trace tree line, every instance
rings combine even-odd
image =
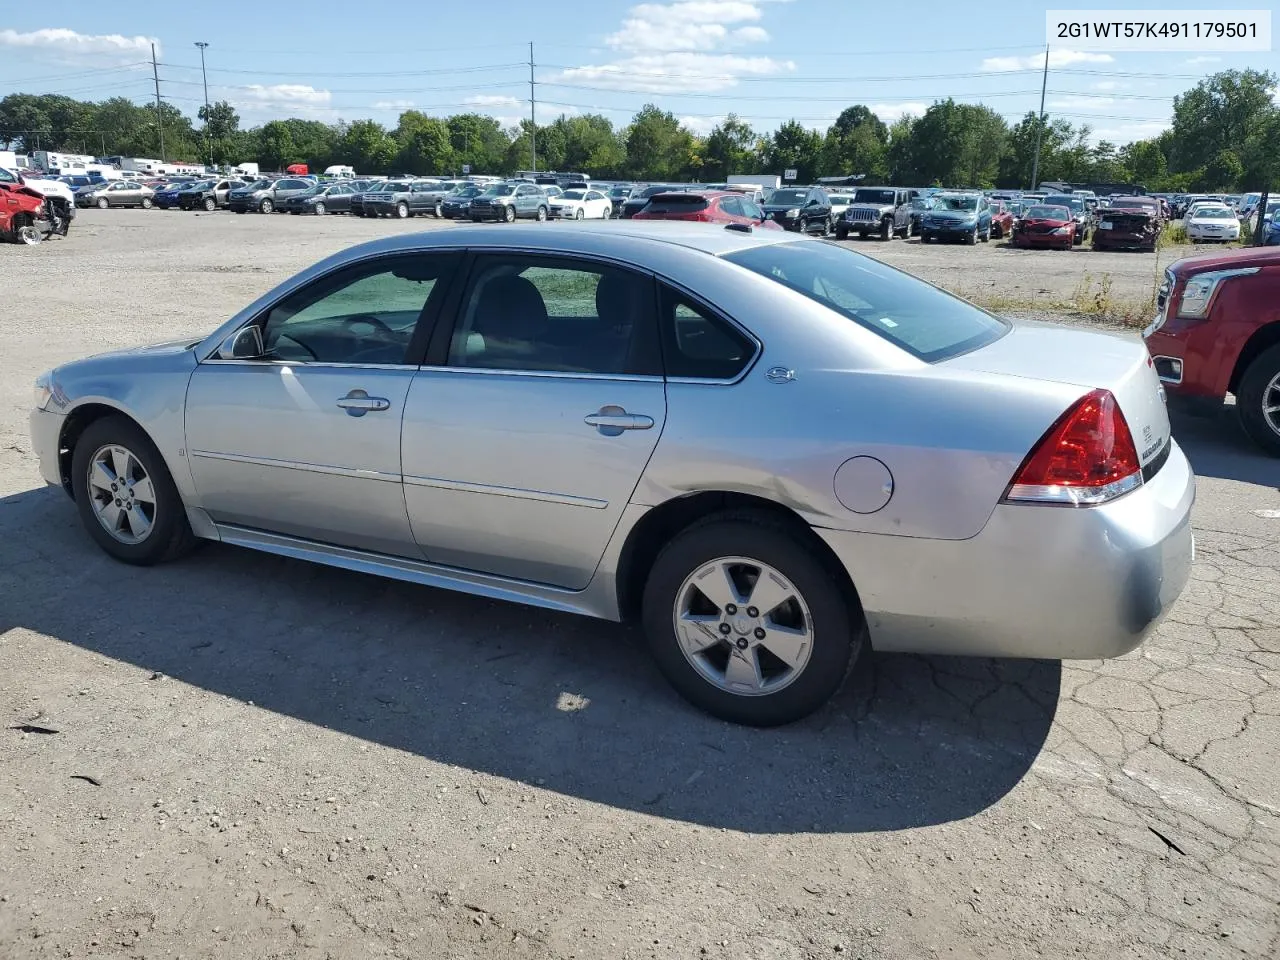
[[[989,107],[946,99],[933,103],[923,114],[886,124],[865,105],[850,105],[823,133],[791,119],[765,135],[731,114],[704,136],[694,134],[669,112],[649,103],[620,129],[603,115],[562,116],[535,129],[528,121],[506,129],[493,117],[474,113],[438,117],[406,109],[393,129],[369,119],[330,123],[298,118],[271,121],[246,130],[232,105],[221,100],[191,118],[170,104],[140,105],[121,97],[92,103],[54,94],[12,94],[0,100],[0,143],[25,151],[41,149],[102,155],[158,156],[161,131],[168,159],[225,164],[255,161],[268,170],[303,161],[317,169],[347,163],[361,173],[441,174],[463,169],[501,175],[530,167],[532,138],[536,143],[538,168],[583,172],[600,179],[715,182],[732,174],[797,172],[798,181],[811,182],[822,176],[864,174],[867,182],[1015,189],[1029,186],[1040,138],[1038,179],[1082,182],[1129,182],[1164,191],[1237,191],[1279,186],[1280,111],[1272,97],[1277,75],[1257,70],[1229,70],[1208,77],[1174,99],[1171,125],[1157,136],[1128,143],[1094,142],[1091,127],[1029,113],[1012,125]]]

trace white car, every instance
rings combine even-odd
[[[549,205],[551,218],[580,220],[587,219],[607,219],[611,216],[612,206],[608,197],[602,192],[592,189],[586,190],[572,189],[550,200]]]
[[[36,178],[23,176],[20,171],[6,171],[8,176],[4,178],[6,182],[21,182],[29,188],[47,197],[57,197],[63,199],[74,208],[75,204],[75,194],[71,187],[61,181],[50,178]]]
[[[1193,242],[1212,241],[1225,242],[1238,240],[1240,236],[1240,224],[1236,214],[1232,209],[1224,204],[1215,205],[1201,204],[1195,206],[1188,214],[1185,221],[1187,236]]]
[[[830,200],[833,218],[838,219],[842,217],[846,209],[853,201],[853,196],[849,194],[830,194]]]

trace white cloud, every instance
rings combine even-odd
[[[1200,65],[1220,62],[1222,58],[1218,56],[1201,55],[1187,59],[1186,63],[1190,65]]]
[[[1091,131],[1091,139],[1094,143],[1105,140],[1120,145],[1154,136],[1164,131],[1169,125],[1167,121],[1155,120],[1146,121],[1128,122],[1123,127],[1105,128],[1097,128]]]
[[[503,95],[473,95],[465,98],[463,102],[469,105],[488,107],[512,107],[517,106],[522,102],[514,97]]]
[[[253,84],[238,88],[241,99],[264,104],[275,104],[313,106],[325,106],[331,103],[332,95],[328,89],[318,89],[308,85],[294,84],[280,84],[268,86]]]
[[[1020,70],[1041,69],[1044,64],[1044,53],[1037,53],[1026,56],[1003,56],[986,58],[982,61],[981,69],[990,72],[1004,72]],[[1064,67],[1080,63],[1111,63],[1115,60],[1110,54],[1093,52],[1060,49],[1049,51],[1049,69]]]
[[[915,101],[909,102],[886,104],[872,104],[867,108],[884,122],[890,123],[899,119],[904,116],[918,117],[924,114],[929,106],[925,103]]]
[[[1088,108],[1115,104],[1114,98],[1102,96],[1065,96],[1048,102],[1048,107],[1058,109]]]
[[[18,48],[51,54],[61,58],[72,57],[136,59],[140,57],[150,58],[151,44],[155,44],[157,54],[161,53],[159,41],[155,38],[138,35],[130,37],[117,34],[89,35],[63,28],[45,28],[23,33],[10,29],[0,30],[0,47]]]
[[[726,118],[722,116],[704,116],[691,115],[679,117],[679,124],[696,135],[706,137],[719,124]]]
[[[1116,90],[1119,86],[1118,82],[1114,81],[1100,81],[1091,85],[1095,90],[1108,91]]]
[[[768,33],[759,26],[733,28],[735,24],[752,23],[761,19],[763,14],[758,3],[751,0],[681,0],[670,4],[643,3],[631,8],[619,31],[606,37],[604,43],[615,49],[631,52],[705,51],[723,48],[730,45],[761,42],[768,39]]]
[[[606,64],[581,66],[564,70],[549,82],[563,82],[571,84],[585,84],[612,89],[635,90],[647,93],[711,92],[735,87],[742,76],[770,76],[795,70],[795,62],[778,60],[764,56],[747,57],[733,54],[709,54],[685,52],[673,52],[663,54],[637,55]]]
[[[415,101],[404,99],[398,99],[396,100],[385,100],[374,102],[372,108],[378,110],[406,110],[415,107]]]

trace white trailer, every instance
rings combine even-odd
[[[781,177],[774,175],[729,175],[726,182],[730,189],[736,185],[752,185],[768,189],[778,189],[781,185]]]
[[[260,174],[259,164],[254,162],[243,162],[232,168],[232,173],[247,177],[258,177]]]
[[[83,170],[90,164],[96,163],[93,156],[47,151],[33,151],[30,156],[34,164],[46,172],[60,171],[64,173],[71,171]]]

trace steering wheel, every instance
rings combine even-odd
[[[394,338],[394,332],[386,323],[376,316],[368,314],[345,317],[342,321],[343,327],[350,327],[359,324],[366,324],[373,327],[381,334],[389,338]]]

